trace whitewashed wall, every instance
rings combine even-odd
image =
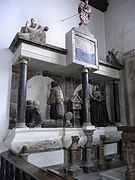
[[[4,137],[5,137],[7,129],[8,129],[9,115],[9,110],[10,94],[11,76],[11,65],[12,63],[11,58],[11,54],[9,50],[7,49],[0,49],[0,152],[5,151],[3,150],[7,150],[2,142]]]
[[[28,0],[30,1],[25,0],[21,1],[12,0],[1,0],[0,3],[0,16],[1,22],[0,43],[0,47],[8,47],[16,33],[17,32],[19,31],[22,25],[25,25],[26,20],[30,20],[32,16],[33,17],[40,23],[38,24],[46,25],[50,28],[48,32],[47,33],[47,42],[61,47],[65,47],[65,33],[69,31],[73,26],[78,26],[79,20],[78,15],[77,15],[72,18],[65,21],[61,21],[72,16],[78,13],[78,6],[79,0],[56,0],[58,1],[52,0]],[[90,28],[93,34],[95,34],[98,39],[100,45],[101,44],[103,45],[99,47],[104,48],[103,53],[105,49],[104,28],[104,14],[96,9],[92,8],[92,12],[91,19]]]
[[[123,53],[134,48],[135,48],[135,37],[134,39],[135,33],[135,1],[133,0],[111,0],[107,11],[105,14],[105,21],[106,45],[106,51],[111,50],[109,49],[115,48],[120,51],[120,58],[122,54]]]
[[[105,26],[104,17],[104,13],[103,13],[100,11],[94,8],[92,8],[92,11],[91,18],[90,22],[88,26],[89,28],[91,33],[94,34],[95,37],[98,41],[98,50],[99,58],[103,60],[107,59],[106,58],[105,45]]]
[[[110,0],[110,4],[106,13],[105,14],[105,32],[106,48],[106,52],[111,49],[114,48],[119,51],[119,58],[122,63],[122,55],[123,53],[132,49],[135,49],[135,37],[134,39],[135,33],[135,1],[133,0]],[[119,84],[120,101],[121,119],[123,123],[123,124],[127,124],[127,119],[128,117],[127,112],[128,107],[127,106],[127,95],[126,91],[125,73],[125,68],[120,72],[121,80]]]
[[[16,33],[20,30],[21,26],[25,25],[26,20],[30,20],[33,16],[39,24],[46,25],[51,29],[47,33],[47,43],[62,47],[65,47],[65,33],[69,31],[73,26],[78,26],[79,20],[78,16],[74,16],[73,18],[63,22],[62,20],[74,15],[77,14],[77,9],[79,0],[38,0],[28,0],[30,1],[25,0],[21,1],[13,0],[0,0],[0,18],[1,22],[0,37],[0,152],[6,150],[2,144],[2,140],[6,133],[8,127],[9,117],[10,91],[11,71],[12,55],[8,49],[8,48]],[[104,27],[104,14],[93,8],[92,7],[92,11],[90,27],[91,31],[99,41],[99,53],[102,60],[105,56],[104,54],[105,50]],[[98,27],[100,23],[100,29]]]

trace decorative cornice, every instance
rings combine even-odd
[[[133,50],[128,51],[123,54],[123,56],[127,56],[131,54],[135,53],[135,49],[131,49]]]
[[[135,49],[131,49],[133,50],[130,50],[124,53],[123,55],[123,59],[124,61],[130,58],[131,58],[135,57]]]
[[[18,48],[21,43],[23,43],[31,45],[37,47],[41,47],[39,48],[50,50],[61,54],[65,54],[65,55],[67,54],[67,50],[63,48],[58,47],[53,45],[47,44],[43,45],[35,42],[33,42],[29,40],[27,40],[19,35],[19,33],[17,33],[9,47],[10,51],[11,50],[14,54],[17,48]]]

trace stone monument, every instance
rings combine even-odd
[[[98,69],[98,63],[99,65],[98,56],[97,41],[94,37],[89,31],[87,26],[89,22],[91,12],[91,8],[88,3],[90,1],[86,0],[84,1],[86,2],[80,2],[79,6],[78,7],[78,11],[80,20],[79,27],[73,27],[66,35],[66,47],[68,51],[67,58],[67,65],[70,65],[75,66],[81,69],[82,75],[82,123],[85,134],[87,137],[88,142],[86,148],[85,146],[86,152],[85,157],[90,157],[87,161],[84,167],[85,171],[89,172],[89,171],[93,165],[94,164],[91,165],[92,150],[90,141],[88,140],[92,139],[93,133],[94,129],[95,131],[95,126],[91,126],[91,120],[89,108],[90,107],[89,100],[89,74],[89,70],[93,70],[93,71]]]

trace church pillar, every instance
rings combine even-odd
[[[91,125],[90,110],[89,89],[88,84],[89,86],[88,79],[88,69],[86,68],[84,68],[82,72],[82,97],[83,103],[82,112],[82,116],[84,132],[87,138],[87,142],[85,148],[85,159],[86,161],[84,166],[83,167],[84,171],[87,172],[93,171],[94,167],[93,156],[93,151],[92,140],[93,132],[95,129],[95,127]]]
[[[86,68],[84,68],[82,72],[82,97],[83,101],[82,112],[83,124],[91,124],[90,119],[90,110],[89,106],[90,108],[89,99],[90,97],[89,96],[88,81],[88,69]]]
[[[24,58],[20,58],[19,63],[20,72],[19,79],[18,93],[18,97],[17,112],[17,125],[16,127],[22,128],[20,127],[25,127],[25,119],[26,103],[26,97],[27,81],[27,73],[28,59]]]
[[[115,80],[114,82],[113,80],[113,84],[114,98],[114,105],[115,119],[116,125],[118,123],[119,124],[121,122],[120,117],[120,110],[119,97],[118,83],[119,82]]]

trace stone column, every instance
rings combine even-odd
[[[81,156],[80,151],[78,146],[79,138],[80,140],[79,136],[72,136],[72,143],[70,149],[70,164],[71,164],[69,169],[68,170],[68,174],[72,176],[75,176],[82,175],[82,169],[80,167],[81,160]]]
[[[85,148],[85,165],[83,166],[83,170],[88,173],[91,172],[97,171],[96,162],[96,158],[95,156],[96,154],[94,146],[92,144],[93,136],[92,138],[93,134],[93,131],[95,130],[87,130],[85,133],[87,137],[87,142]]]
[[[17,126],[15,127],[22,128],[20,127],[25,127],[25,119],[26,103],[26,98],[27,82],[27,73],[28,59],[21,57],[19,61],[20,74],[19,79],[18,95],[17,113]]]
[[[113,80],[113,85],[114,99],[114,105],[115,119],[116,124],[120,124],[121,120],[120,119],[120,110],[119,97],[118,82],[116,79],[114,82]]]
[[[104,135],[100,135],[100,143],[98,147],[99,148],[99,152],[98,157],[99,157],[98,161],[98,165],[99,169],[104,170],[102,169],[106,169],[107,164],[106,164],[104,156],[104,145],[106,138],[106,136]]]
[[[134,147],[131,141],[127,141],[129,142],[126,142],[125,149],[126,147],[125,152],[125,162],[126,160],[127,169],[125,173],[126,177],[127,180],[134,180],[135,178],[135,162],[134,158],[135,160],[134,153]]]
[[[88,81],[88,69],[86,68],[84,68],[82,72],[82,93],[83,105],[82,110],[83,124],[86,125],[91,125],[90,120],[90,109],[89,96]]]

